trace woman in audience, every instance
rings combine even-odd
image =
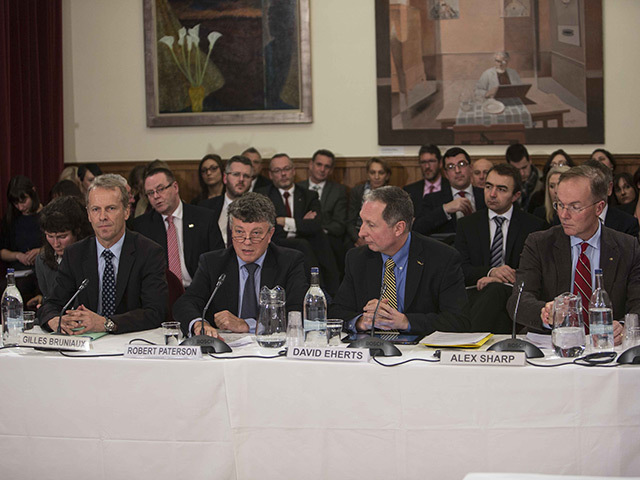
[[[604,149],[598,148],[600,149],[595,149],[592,153],[590,158],[598,161],[605,164],[610,168],[613,173],[616,167],[616,163],[614,158],[612,154],[608,151]]]
[[[575,166],[575,163],[569,154],[562,149],[558,149],[551,153],[548,158],[543,168],[543,174],[545,179],[550,169],[554,167],[567,166],[571,167]]]
[[[382,159],[374,157],[369,160],[366,165],[367,175],[368,180],[365,183],[357,185],[350,192],[349,211],[347,221],[347,240],[348,248],[364,244],[362,240],[358,235],[360,227],[362,223],[359,214],[363,201],[364,194],[371,190],[387,185],[391,175],[391,170],[387,163]]]
[[[615,175],[613,180],[615,200],[614,201],[614,205],[627,205],[632,204],[634,213],[638,197],[638,188],[631,175],[626,172],[622,172]]]
[[[36,308],[46,300],[53,290],[58,267],[61,261],[66,247],[84,238],[93,234],[84,204],[79,198],[72,196],[62,196],[51,201],[40,213],[40,226],[45,240],[44,245],[35,261],[35,267],[38,284],[41,294],[35,297],[28,303],[29,307]]]
[[[70,166],[64,168],[60,174],[59,181],[68,180],[72,181],[74,183],[79,187],[80,181],[78,177],[78,166]]]
[[[191,203],[196,205],[201,201],[224,194],[224,185],[222,179],[224,169],[224,165],[221,157],[216,154],[207,154],[201,161],[198,168],[199,175],[200,193]]]
[[[148,205],[148,200],[144,192],[144,173],[146,169],[145,165],[136,165],[130,172],[128,178],[128,183],[131,189],[131,195],[133,195],[134,200],[134,204],[132,213],[134,218],[146,213]]]
[[[561,174],[569,170],[571,166],[565,165],[561,166],[551,167],[547,174],[546,179],[545,198],[544,205],[539,206],[534,210],[533,214],[545,220],[550,225],[554,225],[558,223],[557,213],[555,211],[552,204],[557,201],[556,191],[559,178]]]
[[[84,195],[87,191],[91,183],[95,178],[103,173],[101,169],[98,164],[94,163],[87,163],[89,164],[80,165],[78,168],[78,175],[79,185]]]
[[[59,197],[68,196],[74,196],[82,200],[83,205],[84,203],[84,196],[81,191],[77,183],[73,181],[68,179],[64,179],[56,183],[52,188],[50,193],[50,197],[52,200]]]

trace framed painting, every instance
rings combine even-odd
[[[427,143],[454,145],[508,144],[517,142],[532,144],[604,144],[603,54],[602,49],[602,1],[596,0],[376,0],[377,97],[379,145],[421,145]]]
[[[144,0],[145,76],[147,125],[151,127],[248,124],[300,123],[312,123],[311,70],[309,25],[309,0]]]

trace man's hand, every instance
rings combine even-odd
[[[61,332],[62,332],[68,335],[73,335],[74,333],[72,329],[79,327],[79,321],[70,319],[67,315],[63,315],[62,318],[61,328]],[[60,319],[60,316],[55,316],[46,323],[53,332],[57,332]]]
[[[617,346],[621,344],[623,340],[624,332],[624,328],[622,324],[618,321],[614,320],[613,324],[614,334],[614,345]]]
[[[541,313],[540,316],[543,323],[544,324],[550,327],[553,327],[553,319],[551,314],[553,306],[553,301],[551,301],[546,303],[544,307],[541,309]]]
[[[489,284],[492,283],[500,283],[500,280],[494,277],[492,277],[486,276],[488,277],[483,277],[478,280],[476,286],[478,291],[480,291]]]
[[[465,216],[473,213],[473,208],[471,203],[469,199],[460,197],[457,197],[453,200],[443,205],[444,209],[446,213],[451,214],[458,212],[462,212]]]
[[[389,330],[393,329],[402,330],[406,330],[409,326],[408,318],[403,314],[388,305],[388,299],[383,298],[380,303],[376,317],[376,327],[382,330]],[[373,318],[373,314],[376,308],[378,301],[377,299],[372,299],[367,303],[363,309],[364,313],[356,323],[356,329],[360,331],[365,331],[371,328]]]
[[[37,248],[33,248],[35,249],[30,250],[26,253],[28,264],[31,265],[35,264],[35,260],[41,249]]]
[[[228,330],[235,333],[248,333],[250,329],[248,324],[242,319],[236,316],[227,310],[222,311],[218,312],[214,315],[214,320],[216,324],[220,329],[224,330]]]
[[[277,225],[284,227],[285,225],[285,218],[287,217],[277,217],[276,220]]]
[[[494,268],[490,270],[489,276],[497,278],[500,282],[513,284],[516,280],[516,272],[513,268],[508,265],[502,265],[502,266]]]
[[[33,297],[27,302],[26,306],[30,308],[34,308],[38,309],[41,305],[43,300],[43,296],[41,295],[37,295]]]
[[[204,333],[202,333],[202,321],[197,321],[193,326],[192,330],[193,330],[194,335],[200,335],[202,334],[216,338],[220,338],[217,330],[207,322],[204,322]]]
[[[303,217],[304,220],[312,220],[316,218],[317,214],[317,212],[310,210],[312,211],[308,211]]]
[[[68,310],[63,317],[63,326],[66,319],[77,324],[73,327],[79,329],[70,333],[74,335],[80,335],[92,332],[104,332],[105,330],[104,324],[107,319],[88,309],[82,305],[75,310]]]

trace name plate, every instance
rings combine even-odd
[[[89,351],[91,347],[91,338],[79,336],[72,336],[48,334],[30,333],[21,333],[18,339],[18,346],[33,347],[45,349],[76,351]]]
[[[370,349],[352,348],[309,347],[294,347],[288,349],[287,358],[307,360],[337,361],[346,362],[368,362],[370,358]]]
[[[492,351],[476,352],[450,351],[442,351],[440,364],[449,365],[489,365],[512,366],[521,366],[525,365],[526,356],[524,352],[496,352]]]
[[[130,358],[157,359],[202,359],[202,349],[198,346],[175,346],[153,345],[126,345],[124,356]]]

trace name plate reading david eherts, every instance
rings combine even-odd
[[[87,337],[49,334],[29,333],[21,333],[18,339],[18,346],[31,347],[45,349],[72,351],[89,351],[91,347],[91,338]]]
[[[303,360],[341,361],[342,362],[368,362],[370,358],[370,353],[369,349],[353,348],[349,349],[343,348],[319,347],[293,347],[288,349],[287,354],[287,358]]]
[[[202,349],[198,346],[175,346],[153,345],[127,345],[125,349],[125,357],[132,358],[155,359],[202,359]]]
[[[501,352],[487,351],[479,352],[457,351],[441,351],[441,364],[448,365],[486,365],[515,366],[524,366],[526,358],[524,352]]]

